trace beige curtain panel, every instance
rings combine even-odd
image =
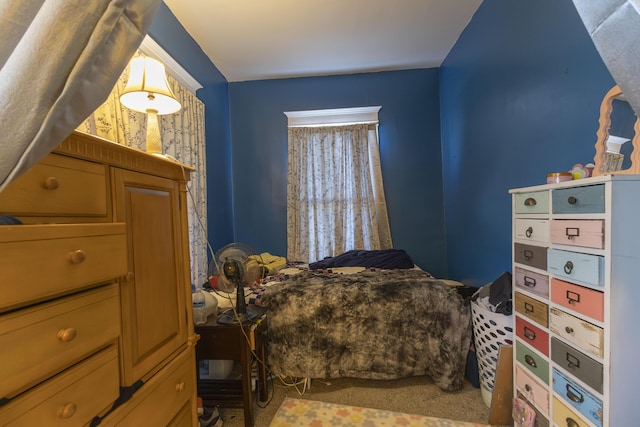
[[[162,0],[0,0],[0,92],[1,96],[0,119],[3,129],[0,139],[0,192],[11,181],[47,155],[93,111],[104,101],[146,34]]]

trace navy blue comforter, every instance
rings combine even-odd
[[[404,250],[390,249],[385,250],[352,250],[334,257],[328,257],[322,260],[309,264],[309,268],[313,270],[318,269],[324,269],[336,267],[343,267],[356,266],[372,268],[391,269],[409,269],[414,267],[414,263],[408,254]]]

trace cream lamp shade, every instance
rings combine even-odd
[[[158,123],[157,115],[171,114],[180,110],[181,106],[170,89],[166,77],[164,65],[155,59],[140,55],[134,58],[131,62],[128,82],[120,98],[120,102],[126,107],[135,111],[147,113],[148,117],[147,124],[147,134],[146,151],[153,154],[162,154],[162,147]]]

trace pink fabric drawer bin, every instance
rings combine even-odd
[[[525,269],[519,267],[515,267],[515,285],[520,288],[544,297],[549,298],[549,281],[548,276]]]
[[[551,242],[558,244],[601,249],[604,248],[604,220],[551,220]]]
[[[516,383],[516,387],[532,402],[545,416],[549,416],[549,392],[546,387],[541,386],[538,381],[534,380],[532,376],[527,373],[525,368],[516,363],[516,371],[515,375]]]
[[[604,294],[598,291],[553,278],[551,281],[551,300],[556,303],[570,309],[600,321],[604,321]]]
[[[516,316],[515,327],[516,325],[516,335],[524,342],[532,346],[545,355],[549,356],[549,339],[548,332],[527,321],[519,316]]]

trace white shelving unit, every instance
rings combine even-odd
[[[612,427],[636,425],[640,417],[640,406],[637,402],[636,390],[640,380],[640,335],[634,330],[640,318],[640,175],[612,175],[510,190],[513,202],[513,292],[515,313],[514,320],[514,394],[524,398],[536,409],[536,426],[587,427]]]

